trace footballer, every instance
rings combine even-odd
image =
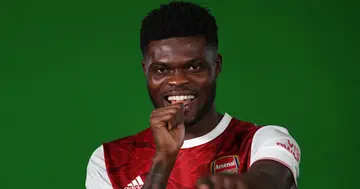
[[[86,189],[132,189],[136,188],[151,189],[193,189],[197,188],[236,189],[290,189],[297,188],[297,180],[299,176],[300,148],[295,140],[284,127],[273,125],[256,126],[256,124],[240,120],[228,113],[221,113],[216,110],[215,101],[217,79],[222,70],[222,58],[218,51],[218,29],[215,18],[210,14],[208,10],[194,3],[182,2],[177,1],[162,5],[158,8],[151,11],[142,21],[140,35],[140,46],[143,57],[142,64],[143,72],[146,78],[148,93],[153,104],[154,108],[150,115],[141,115],[149,119],[149,128],[131,136],[104,143],[95,150],[91,156],[87,167],[86,184]]]

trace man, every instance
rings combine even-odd
[[[149,13],[143,20],[140,38],[140,44],[143,55],[143,70],[146,77],[149,95],[155,107],[150,117],[150,128],[134,135],[103,144],[91,156],[87,170],[86,189],[121,189],[125,188],[164,189],[216,188],[261,189],[285,189],[296,188],[296,180],[299,175],[299,169],[300,151],[298,145],[285,128],[277,126],[267,126],[259,127],[254,124],[238,120],[226,113],[222,115],[216,111],[214,103],[216,88],[216,80],[221,71],[222,65],[222,59],[217,50],[218,46],[217,25],[214,17],[209,14],[207,10],[195,4],[182,2],[171,2]]]

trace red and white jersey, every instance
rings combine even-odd
[[[202,176],[224,172],[241,173],[246,172],[253,163],[262,159],[269,159],[277,161],[285,165],[292,171],[295,181],[299,175],[300,150],[297,143],[285,128],[277,126],[257,126],[251,123],[241,121],[234,118],[227,114],[225,114],[217,126],[210,132],[200,137],[184,141],[168,181],[167,189],[194,189],[197,179]],[[152,133],[150,129],[146,129],[138,134],[120,139],[104,144],[95,150],[91,157],[87,168],[86,185],[86,189],[126,189],[141,188],[152,165],[152,159],[156,151],[156,147]]]

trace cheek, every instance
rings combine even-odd
[[[153,97],[157,98],[157,96],[160,91],[161,87],[165,80],[166,79],[160,78],[162,79],[152,77],[148,77],[148,78],[147,82],[148,88],[150,92]]]
[[[156,77],[150,74],[149,73],[147,80],[148,78],[148,82],[150,86],[151,85],[156,88],[160,88],[161,85],[165,82],[166,78],[164,77]]]
[[[207,90],[207,88],[211,87],[211,86],[213,82],[213,78],[209,72],[207,72],[194,76],[191,77],[191,80],[196,83],[196,84],[201,90],[201,92],[206,92],[202,90]]]

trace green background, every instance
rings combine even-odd
[[[17,189],[32,188],[43,189],[84,188],[86,165],[91,154],[101,143],[135,133],[147,127],[148,116],[152,109],[140,63],[139,34],[140,22],[149,10],[167,1],[76,0],[54,1],[0,1],[0,88],[1,162],[0,189]],[[359,62],[359,21],[360,11],[359,4],[354,1],[317,1],[253,0],[241,1],[199,0],[193,1],[209,7],[217,18],[219,27],[220,51],[223,55],[224,66],[218,82],[217,105],[219,110],[243,120],[263,124],[274,124],[286,126],[301,146],[302,155],[299,188],[319,189],[357,188],[359,149],[358,134]]]

